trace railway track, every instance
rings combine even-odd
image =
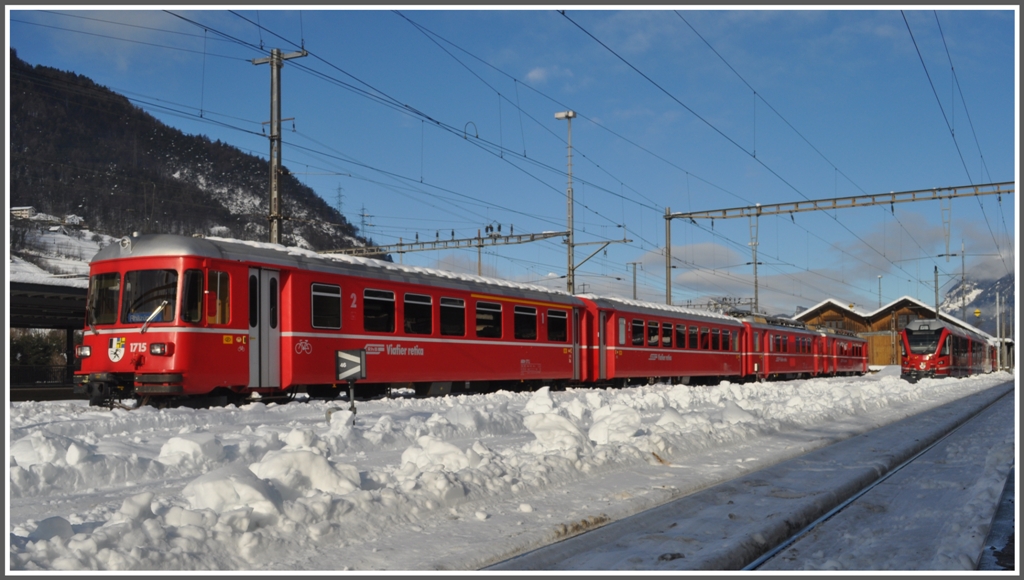
[[[975,569],[979,562],[976,558],[961,562],[963,551],[954,548],[964,535],[985,539],[997,505],[987,512],[982,505],[957,506],[957,501],[964,491],[981,485],[992,487],[994,482],[979,479],[975,462],[957,460],[967,454],[984,457],[985,451],[1006,432],[1013,437],[1014,395],[1010,391],[956,428],[878,479],[748,565],[743,570],[849,569],[852,563],[863,569],[866,561],[871,569]],[[977,518],[960,518],[957,510],[982,510]]]
[[[1004,481],[993,481],[985,463],[1002,465],[1003,476],[1013,461],[1014,383],[1006,383],[701,491],[600,528],[492,565],[488,570],[611,570],[872,569],[910,570],[927,569],[972,569],[981,553]],[[979,485],[993,487],[988,505],[966,505],[962,497],[980,497],[969,488]],[[962,554],[975,550],[973,557],[951,561],[943,554]],[[995,439],[1009,456],[991,456]],[[873,519],[887,515],[895,520]],[[843,544],[844,536],[855,540]]]

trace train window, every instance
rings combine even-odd
[[[735,352],[739,352],[740,348],[740,344],[738,334],[738,332],[734,331],[731,333],[732,337],[733,349]]]
[[[753,337],[753,350],[758,353],[761,349],[760,339],[760,335],[759,331],[755,331]]]
[[[410,294],[406,293],[404,299],[404,306],[403,311],[405,332],[411,334],[430,334],[433,332],[432,323],[432,301],[429,295]]]
[[[659,325],[658,321],[649,321],[648,324],[647,338],[647,342],[648,346],[658,346],[659,342]]]
[[[276,329],[278,324],[278,278],[271,278],[269,286],[269,308],[270,328]]]
[[[259,281],[257,276],[251,275],[249,279],[249,324],[250,328],[254,328],[258,326],[259,316],[259,302],[258,298],[259,290]]]
[[[716,328],[711,330],[712,336],[711,341],[711,345],[710,350],[720,350],[721,347],[720,342],[720,330]]]
[[[365,289],[364,294],[364,330],[375,332],[395,332],[395,301],[394,292],[370,289]]]
[[[626,320],[620,317],[618,320],[618,345],[625,345],[626,335]]]
[[[672,347],[672,323],[662,323],[662,346],[667,347]]]
[[[311,286],[311,324],[313,328],[340,329],[342,325],[341,311],[342,307],[340,286],[314,283]]]
[[[644,343],[644,323],[642,320],[634,319],[632,321],[632,345],[642,346]]]
[[[568,317],[566,311],[558,310],[548,310],[548,323],[547,328],[548,340],[554,342],[566,342],[568,337],[567,334],[567,321]]]
[[[711,346],[710,339],[710,333],[708,328],[702,327],[700,330],[700,348],[703,350],[710,350]]]
[[[486,302],[477,302],[476,307],[476,333],[478,337],[501,338],[502,332],[501,304]]]
[[[721,334],[721,350],[726,351],[732,351],[731,339],[731,335],[729,331],[723,330]]]
[[[775,336],[770,334],[765,334],[765,341],[768,346],[768,352],[775,352],[776,348],[776,343]]]
[[[685,325],[677,324],[675,327],[675,344],[676,348],[686,348],[686,337],[687,337]]]
[[[942,353],[941,351],[940,356],[949,356],[950,352],[950,345],[951,337],[947,336],[943,346]]]
[[[537,309],[534,307],[520,306],[514,306],[514,335],[515,339],[526,340],[537,340]]]
[[[207,324],[227,324],[229,320],[230,306],[229,277],[226,272],[216,271],[211,271],[208,273],[207,286]]]
[[[440,331],[442,335],[449,336],[465,336],[465,303],[463,299],[443,297],[440,300]]]
[[[117,319],[117,308],[120,291],[120,275],[116,273],[94,275],[90,281],[88,304],[88,324],[114,324]]]
[[[203,283],[203,276],[200,270],[192,269],[186,270],[183,285],[183,291],[181,315],[181,320],[184,322],[196,323],[201,322],[202,311]]]
[[[152,322],[168,322],[174,320],[175,314],[178,275],[175,270],[140,270],[126,273],[121,319],[122,323],[144,323],[148,320]]]
[[[691,349],[699,349],[698,331],[698,327],[694,326],[689,326],[689,334],[688,347]]]

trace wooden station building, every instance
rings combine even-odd
[[[897,365],[901,364],[901,351],[899,343],[899,333],[909,322],[919,319],[935,319],[935,308],[909,296],[904,296],[872,312],[864,312],[833,299],[829,299],[796,314],[793,318],[812,327],[842,329],[851,331],[868,340],[868,364],[876,366]],[[988,334],[961,320],[940,312],[941,319],[987,338],[993,338]]]

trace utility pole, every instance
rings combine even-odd
[[[961,248],[962,267],[961,286],[961,320],[966,320],[965,301],[965,256],[964,243],[962,239]]]
[[[759,218],[761,214],[761,207],[758,203],[756,206],[756,212],[750,220],[750,233],[751,241],[749,244],[752,249],[753,279],[754,286],[753,309],[753,313],[757,313],[759,310],[758,287],[757,268],[758,263],[757,256],[758,236]]]
[[[568,139],[567,143],[568,157],[567,211],[567,229],[568,233],[567,244],[567,290],[569,294],[574,294],[574,236],[573,211],[572,164],[571,120],[577,115],[573,110],[555,113],[555,118],[559,120],[563,119],[567,120],[568,126]]]
[[[281,114],[280,91],[280,71],[284,60],[307,56],[307,52],[304,48],[300,51],[282,55],[281,50],[276,48],[271,51],[270,57],[251,60],[254,65],[269,63],[271,71],[271,106],[270,165],[270,210],[269,214],[270,228],[270,243],[280,244],[280,229],[282,217],[280,210],[281,203],[278,180],[281,169]]]
[[[666,220],[665,243],[665,251],[666,259],[665,263],[666,279],[666,304],[671,306],[673,304],[671,287],[672,275],[671,271],[672,267],[670,258],[671,252],[671,222],[669,218],[671,211],[667,206],[665,210]],[[635,277],[635,268],[634,275]]]
[[[997,371],[1002,369],[1002,355],[1003,345],[1000,310],[1000,296],[997,290],[995,300],[996,330],[998,344],[997,351]]]
[[[631,264],[633,267],[633,292],[632,296],[635,301],[637,298],[637,273],[636,268],[639,264],[642,268],[642,262],[637,261],[635,262],[627,262],[627,269]]]
[[[935,316],[936,320],[940,320],[939,295],[939,282],[937,264],[934,268],[935,299]]]
[[[342,193],[343,188],[338,184],[336,201],[337,207],[337,211],[342,215],[343,197],[344,197]]]

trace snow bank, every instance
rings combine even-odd
[[[618,390],[579,389],[418,399],[400,398],[361,402],[355,415],[337,402],[253,403],[240,408],[106,410],[87,407],[84,401],[12,403],[9,412],[10,565],[12,570],[76,570],[415,569],[443,553],[453,567],[472,567],[479,555],[459,552],[460,539],[434,536],[429,530],[455,520],[474,541],[488,540],[500,553],[502,543],[524,531],[523,525],[548,526],[571,503],[561,490],[614,476],[627,480],[645,465],[673,465],[710,451],[720,461],[742,463],[764,437],[782,433],[794,446],[819,444],[822,427],[840,421],[862,424],[865,430],[1012,379],[1005,373],[967,379],[902,381],[891,368],[869,377],[691,387],[658,384]],[[620,490],[608,490],[607,503],[650,492],[651,482],[642,477]],[[402,550],[396,552],[386,538],[402,535]],[[700,486],[701,472],[687,473]]]

